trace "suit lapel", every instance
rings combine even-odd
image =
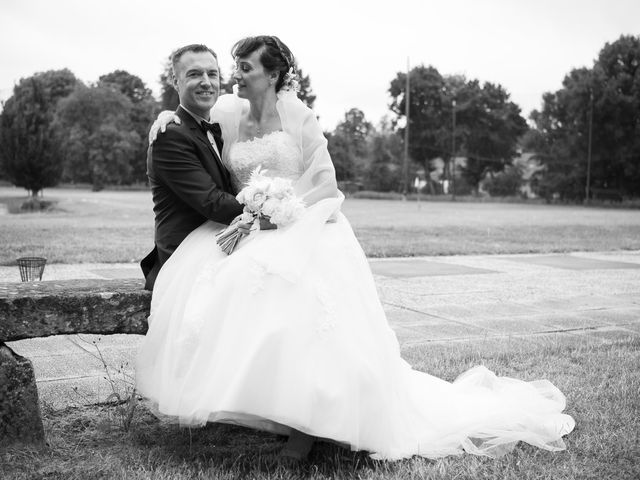
[[[204,144],[205,144],[214,157],[220,163],[220,159],[216,151],[211,144],[211,143],[208,138],[204,132],[200,132],[197,136],[198,140],[199,140]]]
[[[214,161],[217,166],[220,173],[226,183],[225,189],[230,189],[230,182],[229,173],[222,163],[220,158],[211,144],[205,133],[191,114],[179,106],[176,112],[178,116],[191,130],[193,135],[201,142],[205,145],[213,157]]]
[[[201,132],[203,131],[198,128],[202,134],[197,136],[197,138],[204,143],[212,154],[226,183],[226,188],[230,190],[231,186],[230,175],[227,169],[222,162],[205,133]]]

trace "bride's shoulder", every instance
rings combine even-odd
[[[317,121],[315,114],[306,104],[299,99],[295,91],[282,91],[278,93],[278,101],[276,105],[283,121],[283,126],[285,130],[289,129],[296,132],[311,121]]]
[[[277,93],[278,103],[291,109],[297,110],[300,113],[307,114],[313,111],[298,97],[296,92],[292,90],[282,90]]]
[[[211,111],[214,121],[219,121],[216,119],[220,116],[231,114],[236,114],[244,109],[245,104],[247,100],[239,98],[236,94],[225,94],[220,96],[214,105]]]

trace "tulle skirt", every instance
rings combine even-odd
[[[563,450],[562,436],[573,430],[574,420],[564,413],[565,396],[547,380],[528,382],[497,376],[482,366],[472,368],[451,383],[413,369],[401,358],[398,342],[385,317],[367,261],[346,218],[338,213],[327,223],[338,204],[326,200],[309,209],[302,220],[285,229],[252,232],[229,257],[217,247],[215,235],[223,226],[207,221],[187,237],[160,272],[154,290],[148,332],[140,348],[137,363],[137,384],[139,392],[150,399],[160,413],[178,419],[182,424],[199,425],[212,421],[235,423],[286,435],[292,428],[370,452],[375,458],[398,459],[418,455],[433,458],[465,452],[499,457],[521,441],[549,450]]]

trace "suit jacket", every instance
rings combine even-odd
[[[165,133],[160,133],[148,150],[147,161],[147,172],[153,197],[155,218],[155,249],[141,261],[141,265],[145,278],[145,288],[152,291],[158,271],[189,233],[208,220],[226,224],[242,212],[243,208],[237,201],[232,193],[232,187],[228,172],[221,162],[205,133],[195,119],[183,107],[178,107],[176,114],[182,120],[180,125],[173,123],[168,125]]]

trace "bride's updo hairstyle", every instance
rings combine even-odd
[[[232,47],[231,52],[234,59],[244,58],[251,54],[257,50],[263,48],[260,58],[261,65],[269,72],[278,71],[279,76],[275,86],[276,93],[283,88],[296,88],[296,70],[295,59],[289,48],[276,36],[261,35],[257,36],[247,37],[240,40]]]

